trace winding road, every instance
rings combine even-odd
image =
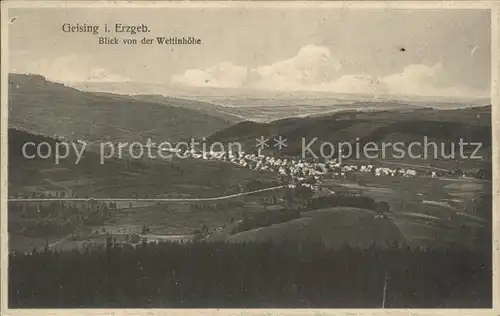
[[[211,201],[224,200],[233,198],[241,196],[249,195],[262,192],[270,191],[288,187],[288,185],[282,185],[269,188],[261,189],[253,191],[239,193],[235,194],[216,197],[198,198],[38,198],[34,199],[28,198],[27,199],[21,198],[9,198],[8,201],[11,202],[36,202],[59,201],[79,201],[83,202],[88,201],[130,201],[153,202],[188,202],[207,201]]]

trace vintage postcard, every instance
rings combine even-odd
[[[27,2],[7,1],[2,3],[1,219],[2,315],[88,314],[251,315],[496,315],[496,254],[494,210],[498,204],[498,110],[499,6],[493,2],[344,2]]]

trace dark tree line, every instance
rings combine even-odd
[[[320,243],[299,247],[292,243],[281,244],[255,243],[249,244],[193,243],[184,244],[143,242],[136,247],[112,243],[111,238],[105,247],[60,252],[48,250],[26,254],[9,254],[9,308],[98,308],[148,308],[254,307],[269,308],[275,307],[330,308],[376,308],[381,306],[384,283],[387,279],[386,308],[463,307],[491,307],[491,256],[458,248],[430,250],[403,248],[380,248],[374,245],[366,250],[346,247],[337,250],[325,249]]]

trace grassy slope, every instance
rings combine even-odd
[[[9,129],[9,190],[13,193],[25,191],[37,191],[62,189],[66,187],[76,191],[79,196],[96,196],[133,197],[137,194],[141,197],[175,194],[198,197],[203,196],[217,196],[239,192],[238,186],[250,180],[275,181],[276,176],[268,173],[256,173],[252,171],[229,163],[215,162],[207,162],[190,159],[176,159],[169,161],[158,159],[131,160],[125,159],[110,159],[101,164],[98,153],[86,150],[79,164],[74,165],[75,157],[70,156],[57,165],[51,160],[36,159],[32,160],[24,158],[21,151],[22,145],[27,141],[56,143],[55,139],[13,129]]]
[[[326,209],[316,210],[303,213],[301,218],[265,227],[253,229],[230,235],[228,228],[209,237],[207,241],[225,240],[231,242],[273,242],[277,243],[288,242],[296,242],[305,244],[309,242],[321,242],[328,248],[338,249],[345,245],[356,247],[367,248],[374,243],[385,248],[391,242],[404,244],[404,239],[400,231],[390,220],[374,217],[375,213],[369,210],[346,207],[333,207]]]

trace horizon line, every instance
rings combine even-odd
[[[99,92],[133,96],[136,95],[156,95],[182,97],[196,97],[200,98],[207,97],[251,97],[251,95],[245,95],[244,92],[253,92],[271,95],[296,96],[302,94],[304,95],[311,94],[345,97],[360,97],[376,99],[377,98],[394,98],[390,101],[395,101],[401,97],[405,102],[404,98],[435,98],[455,100],[488,99],[492,99],[490,86],[490,95],[453,96],[406,94],[394,94],[382,93],[378,94],[362,93],[337,92],[321,90],[276,90],[262,89],[247,87],[232,88],[222,87],[188,87],[169,83],[165,83],[141,81],[127,81],[123,80],[119,81],[86,80],[76,81],[66,81],[58,79],[50,78],[43,74],[35,73],[29,73],[13,72],[9,71],[8,75],[41,76],[47,81],[54,83],[66,85],[74,89],[87,92],[80,87],[72,86],[74,85],[97,84],[145,84],[153,86],[163,86],[166,88],[180,87],[188,91],[197,91],[202,90],[207,91],[211,90],[226,91],[230,91],[235,94],[229,95],[199,95],[194,92],[193,94],[181,95],[174,94],[168,95],[159,92],[149,93],[136,93],[120,91],[111,92],[103,90],[89,92]]]

